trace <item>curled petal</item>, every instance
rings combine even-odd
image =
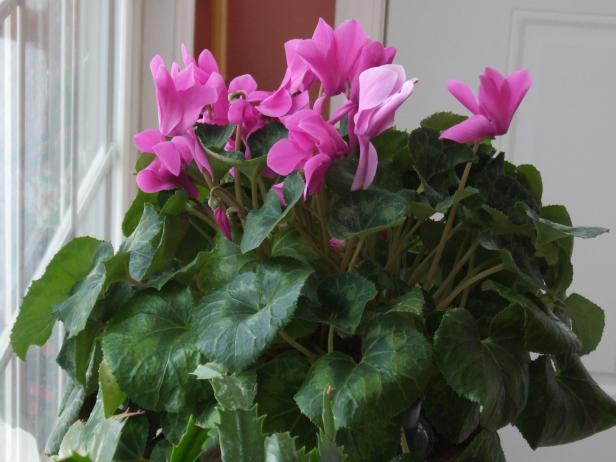
[[[258,111],[267,116],[272,117],[280,117],[286,115],[292,107],[293,101],[291,96],[285,88],[282,87],[263,100],[257,108]]]
[[[172,174],[176,176],[180,174],[182,162],[181,156],[176,145],[170,141],[166,141],[159,143],[153,147],[154,152],[165,168]]]
[[[478,104],[476,98],[473,94],[470,88],[464,83],[460,81],[454,80],[450,80],[448,83],[448,89],[451,94],[463,105],[473,114],[477,114],[479,110]]]
[[[322,186],[324,177],[332,162],[331,158],[325,154],[319,154],[312,157],[304,164],[304,173],[306,181],[304,192],[304,197],[315,194],[315,193],[319,192]]]
[[[267,156],[267,166],[280,175],[287,175],[302,167],[306,160],[310,157],[310,153],[299,148],[296,143],[286,138],[275,143],[270,150]]]
[[[220,229],[220,230],[227,240],[232,240],[232,236],[230,224],[225,210],[223,207],[218,207],[213,210],[213,214],[214,218]]]
[[[133,139],[134,145],[142,152],[149,153],[153,153],[153,146],[163,141],[165,141],[165,137],[161,134],[159,130],[155,129],[146,129],[136,134]]]
[[[360,150],[358,167],[355,174],[352,185],[351,190],[354,191],[361,189],[367,189],[372,184],[377,170],[378,158],[376,150],[367,137],[359,137],[359,144]]]
[[[496,131],[496,130],[492,123],[483,115],[475,115],[468,119],[447,129],[440,135],[440,139],[448,139],[459,143],[476,142],[487,136],[494,136]]]

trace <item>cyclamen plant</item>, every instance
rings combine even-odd
[[[209,50],[195,59],[183,49],[184,66],[167,67],[159,55],[150,62],[158,106],[159,127],[136,134],[135,145],[145,153],[138,161],[136,180],[140,189],[122,224],[126,239],[116,252],[110,244],[86,236],[73,239],[54,257],[42,278],[31,283],[12,333],[12,346],[22,359],[30,346],[46,343],[57,320],[64,324],[65,339],[57,360],[68,376],[67,394],[46,450],[58,460],[101,461],[395,461],[504,461],[497,430],[510,423],[516,426],[532,448],[573,442],[616,424],[616,404],[594,382],[579,358],[597,348],[605,320],[601,309],[583,296],[566,292],[572,281],[572,239],[598,236],[606,229],[573,227],[564,205],[543,205],[541,174],[531,165],[514,165],[492,146],[492,137],[505,134],[532,81],[525,69],[505,76],[488,67],[480,77],[478,99],[464,82],[450,81],[448,90],[473,114],[469,117],[437,112],[410,133],[393,127],[396,110],[411,96],[415,83],[394,60],[395,50],[368,38],[357,21],[347,21],[334,30],[321,19],[311,39],[286,42],[287,71],[277,91],[262,91],[250,74],[225,82]],[[326,101],[339,94],[345,101],[330,117],[324,111]],[[311,101],[310,89],[320,89]]]

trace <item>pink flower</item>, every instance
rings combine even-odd
[[[206,84],[201,84],[196,78],[193,64],[181,72],[175,64],[172,68],[175,79],[165,66],[163,59],[158,55],[151,60],[150,65],[155,87],[158,110],[159,128],[161,133],[166,136],[170,136],[184,133],[195,123],[204,107],[217,101],[219,96],[217,89]]]
[[[186,173],[182,172],[178,175],[173,175],[170,171],[165,168],[160,159],[156,158],[147,167],[138,172],[136,180],[138,185],[141,190],[147,193],[153,193],[165,190],[175,189],[180,187],[184,188],[189,196],[194,198],[198,196],[198,191],[192,183],[189,177]]]
[[[485,137],[505,134],[508,130],[514,114],[532,84],[531,76],[527,70],[518,70],[505,77],[493,68],[487,67],[480,77],[479,97],[478,102],[469,87],[463,82],[452,80],[448,82],[448,88],[451,94],[474,115],[470,118],[446,130],[441,134],[440,138],[452,140],[459,143],[476,142]]]
[[[359,164],[352,185],[352,190],[365,189],[370,186],[376,173],[378,160],[376,151],[370,140],[392,126],[394,122],[395,113],[402,103],[408,99],[412,93],[416,79],[407,80],[403,66],[389,64],[378,67],[370,68],[361,73],[359,77],[359,91],[357,111],[353,118],[353,134],[357,139],[359,146]]]
[[[348,20],[338,26],[335,30],[322,19],[320,19],[311,39],[303,40],[296,45],[295,51],[308,65],[313,74],[317,76],[321,83],[325,94],[331,96],[344,92],[362,48],[371,41],[365,33],[360,23],[355,20]]]
[[[265,123],[261,114],[254,106],[263,99],[266,94],[257,90],[257,84],[254,78],[250,74],[246,74],[235,78],[230,82],[228,91],[230,104],[229,103],[228,118],[230,124],[241,125],[241,134],[245,144],[249,136],[264,125]]]
[[[297,53],[298,44],[303,41],[298,39],[294,39],[286,42],[284,46],[287,64],[287,68],[282,82],[278,89],[263,100],[257,108],[263,114],[270,117],[283,117],[298,111],[307,107],[309,102],[309,96],[308,91],[310,87],[315,80],[315,76],[310,69],[308,65]]]
[[[320,190],[326,172],[333,161],[345,154],[348,150],[347,145],[334,127],[325,121],[319,113],[310,109],[303,109],[287,117],[284,123],[289,132],[288,138],[276,142],[269,151],[267,159],[267,166],[280,175],[287,175],[297,170],[303,170],[306,181],[304,195],[313,194]]]
[[[227,216],[226,211],[222,205],[213,209],[213,216],[221,231],[227,240],[232,240],[232,236],[230,224]]]

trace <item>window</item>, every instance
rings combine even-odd
[[[63,376],[55,361],[62,333],[58,331],[46,346],[40,349],[31,348],[25,363],[13,357],[8,343],[10,330],[23,293],[33,279],[39,277],[49,260],[62,245],[73,236],[86,234],[110,240],[114,217],[122,215],[114,209],[126,207],[126,189],[115,183],[117,178],[130,176],[123,166],[131,164],[120,157],[112,122],[118,83],[117,70],[118,54],[114,42],[118,4],[127,8],[124,2],[109,0],[0,0],[0,156],[2,160],[0,204],[0,419],[0,460],[37,461],[57,414],[60,403]]]

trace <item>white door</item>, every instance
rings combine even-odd
[[[616,208],[613,203],[616,172],[616,3],[612,0],[430,0],[389,0],[386,7],[385,34],[387,43],[398,47],[397,61],[405,66],[408,74],[421,79],[415,93],[399,114],[397,124],[403,127],[414,128],[425,115],[441,110],[466,111],[447,93],[447,79],[460,79],[476,89],[479,75],[487,65],[509,72],[524,67],[530,69],[535,83],[516,116],[511,132],[502,140],[501,147],[513,163],[534,163],[543,174],[545,204],[561,203],[567,206],[575,224],[605,226],[612,229],[612,233],[590,241],[576,240],[574,254],[574,291],[584,294],[605,309],[606,326],[600,348],[585,358],[585,363],[601,386],[616,399],[616,293],[614,287],[616,272]],[[616,460],[616,428],[583,441],[564,446],[531,451],[515,428],[509,427],[500,432],[508,461],[571,461],[606,462]]]

